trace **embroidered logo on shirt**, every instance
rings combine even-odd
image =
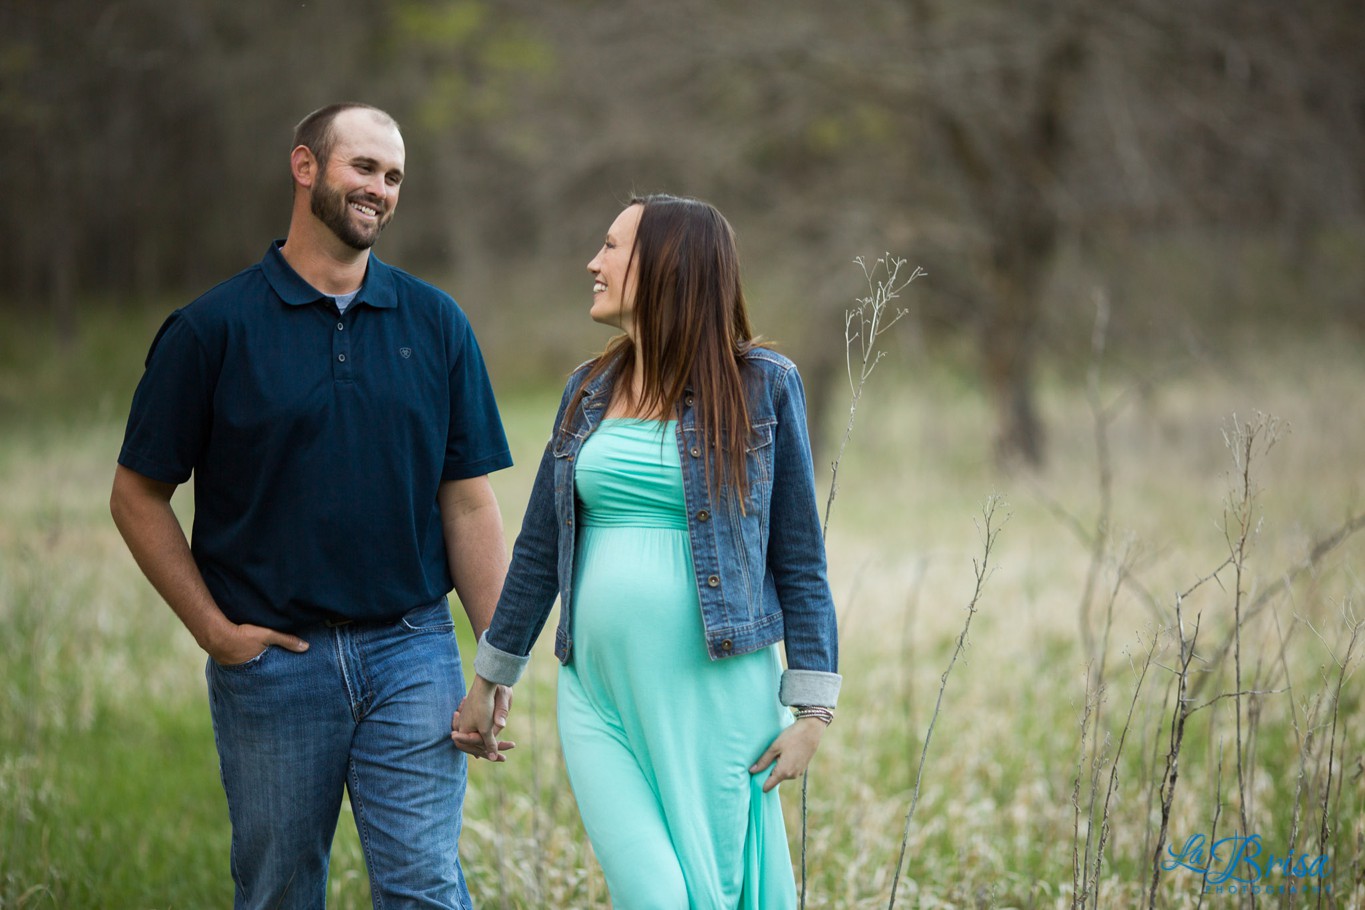
[[[400,355],[405,359],[409,359],[414,351],[409,347],[401,347],[399,350]]]

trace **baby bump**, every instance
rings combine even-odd
[[[580,530],[575,571],[573,632],[577,648],[668,655],[677,660],[680,651],[705,650],[696,585],[692,575],[690,547],[686,531],[657,528],[586,527]]]

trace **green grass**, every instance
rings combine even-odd
[[[1077,606],[1090,554],[1057,514],[1060,508],[1090,526],[1098,504],[1092,429],[1082,393],[1062,376],[1045,376],[1039,397],[1050,431],[1052,460],[1037,477],[997,472],[986,456],[990,408],[957,364],[921,359],[912,365],[888,361],[873,378],[844,467],[830,531],[831,576],[841,613],[845,694],[811,774],[808,905],[813,908],[885,908],[927,725],[970,597],[982,502],[1002,492],[1009,510],[966,651],[949,678],[929,749],[897,907],[1069,907],[1076,775],[1087,660],[1078,643]],[[139,575],[107,516],[108,486],[135,373],[113,352],[143,349],[157,318],[149,316],[89,337],[88,360],[23,386],[21,358],[0,369],[0,572],[0,907],[190,908],[228,906],[227,826],[202,681],[203,656]],[[1100,906],[1144,906],[1155,824],[1150,806],[1169,727],[1174,596],[1216,567],[1227,551],[1220,525],[1232,466],[1221,432],[1231,415],[1267,411],[1289,420],[1292,428],[1257,464],[1259,527],[1247,569],[1251,597],[1303,558],[1313,540],[1362,508],[1365,489],[1365,365],[1345,339],[1254,346],[1159,377],[1121,409],[1113,425],[1114,537],[1141,552],[1136,571],[1156,600],[1155,609],[1124,588],[1115,603],[1100,728],[1112,738],[1100,775],[1105,780],[1134,684],[1133,663],[1154,634],[1161,642],[1122,754]],[[474,766],[462,850],[474,893],[483,907],[596,907],[607,901],[565,779],[553,724],[554,661],[545,638],[517,697],[509,733],[520,745],[506,766]],[[1244,631],[1244,688],[1260,689],[1248,757],[1253,829],[1276,851],[1288,840],[1305,749],[1307,791],[1321,792],[1326,727],[1309,739],[1309,711],[1337,672],[1332,655],[1344,649],[1342,615],[1360,616],[1363,534],[1349,540]],[[1222,752],[1220,832],[1231,831],[1236,815],[1234,701],[1226,700],[1191,717],[1169,836],[1178,840],[1211,829]],[[1338,907],[1360,906],[1365,783],[1353,770],[1365,748],[1359,674],[1344,686],[1330,822]],[[517,467],[494,477],[511,538],[516,531],[558,390],[517,388],[502,395]],[[368,907],[363,862],[348,815],[343,815],[333,861],[332,907]],[[1186,600],[1187,617],[1200,611],[1205,651],[1231,628],[1232,578],[1225,571]],[[1164,874],[1160,906],[1192,908],[1199,897],[1197,875],[1177,869]],[[1232,689],[1227,662],[1203,667],[1209,695]],[[1299,845],[1311,848],[1319,819],[1302,796]],[[783,788],[794,848],[799,827],[798,790]],[[1114,374],[1110,394],[1130,382]]]

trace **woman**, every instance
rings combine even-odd
[[[732,229],[717,210],[698,200],[652,195],[634,199],[616,219],[588,269],[594,277],[591,317],[625,333],[570,377],[535,482],[493,623],[479,643],[471,692],[456,719],[457,734],[481,733],[488,758],[500,759],[493,705],[495,686],[515,684],[557,595],[562,603],[555,648],[559,661],[558,722],[566,765],[585,825],[617,908],[766,908],[795,906],[794,881],[776,786],[803,773],[831,719],[839,688],[835,615],[827,578],[800,379],[792,362],[757,343],[748,323]],[[788,669],[781,670],[776,643],[784,638]]]

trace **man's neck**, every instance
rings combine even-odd
[[[280,251],[293,270],[313,287],[322,293],[334,296],[351,292],[360,287],[364,279],[369,257],[369,250],[356,250],[343,243],[324,227],[321,237],[312,225],[302,226],[295,223]]]

